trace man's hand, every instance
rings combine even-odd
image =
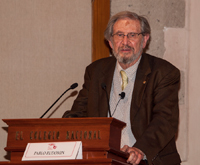
[[[140,150],[138,148],[132,147],[127,146],[129,145],[124,145],[123,149],[122,147],[121,150],[122,151],[130,154],[129,158],[127,159],[127,163],[130,163],[134,165],[138,165],[143,158],[144,157],[144,153]]]

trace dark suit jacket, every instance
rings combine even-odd
[[[136,139],[136,143],[133,146],[138,148],[146,154],[149,164],[160,165],[172,165],[180,163],[180,158],[177,152],[175,142],[175,137],[178,127],[179,110],[178,105],[178,94],[180,79],[180,71],[168,62],[159,58],[147,54],[143,54],[137,71],[134,89],[133,91],[130,116],[132,132]],[[86,69],[83,87],[73,105],[70,113],[77,115],[79,117],[87,116],[88,117],[106,117],[108,114],[108,107],[106,94],[100,84],[105,83],[107,87],[106,89],[109,96],[111,89],[116,61],[115,57],[109,57],[97,61],[89,65]]]

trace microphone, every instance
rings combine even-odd
[[[75,89],[78,85],[78,83],[75,83],[71,85],[69,91],[71,89]]]
[[[125,92],[122,92],[118,95],[121,96],[118,102],[117,103],[117,104],[114,111],[113,112],[112,116],[113,116],[120,101],[120,100],[125,98]]]
[[[57,102],[65,93],[71,89],[75,89],[78,85],[78,83],[75,83],[71,85],[70,88],[69,88],[56,100],[49,108],[40,118],[44,118],[43,117],[55,104],[56,102],[57,104]]]
[[[111,114],[109,102],[108,94],[106,90],[106,84],[104,83],[101,84],[102,89],[106,92],[106,95],[108,107],[109,116],[112,117]]]
[[[124,99],[125,95],[125,92],[122,92],[118,95],[121,96],[121,99]]]

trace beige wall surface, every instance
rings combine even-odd
[[[188,8],[188,25],[189,23],[188,30],[189,34],[188,45],[189,48],[187,60],[188,60],[188,114],[188,123],[187,121],[188,127],[188,151],[187,149],[188,159],[181,165],[196,165],[200,164],[199,162],[200,150],[200,139],[199,141],[200,133],[200,127],[199,129],[200,122],[199,117],[200,119],[200,101],[199,97],[200,91],[200,75],[199,77],[200,69],[200,63],[199,65],[200,59],[199,51],[200,45],[200,23],[199,19],[200,15],[200,9],[199,11],[200,1],[198,0],[187,0]]]
[[[79,83],[79,87],[66,93],[56,105],[51,110],[45,117],[60,118],[65,111],[70,108],[83,82],[83,77],[85,68],[91,61],[91,0],[0,0],[0,101],[0,119],[23,118],[39,118],[61,94],[75,82]],[[6,152],[3,149],[6,145],[7,132],[3,129],[7,125],[0,120],[0,161],[5,159]]]

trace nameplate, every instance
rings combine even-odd
[[[22,156],[22,161],[41,160],[58,160],[77,159],[82,159],[82,142],[80,141],[76,141],[72,142],[55,142],[41,143],[28,143],[25,150],[23,157]]]

